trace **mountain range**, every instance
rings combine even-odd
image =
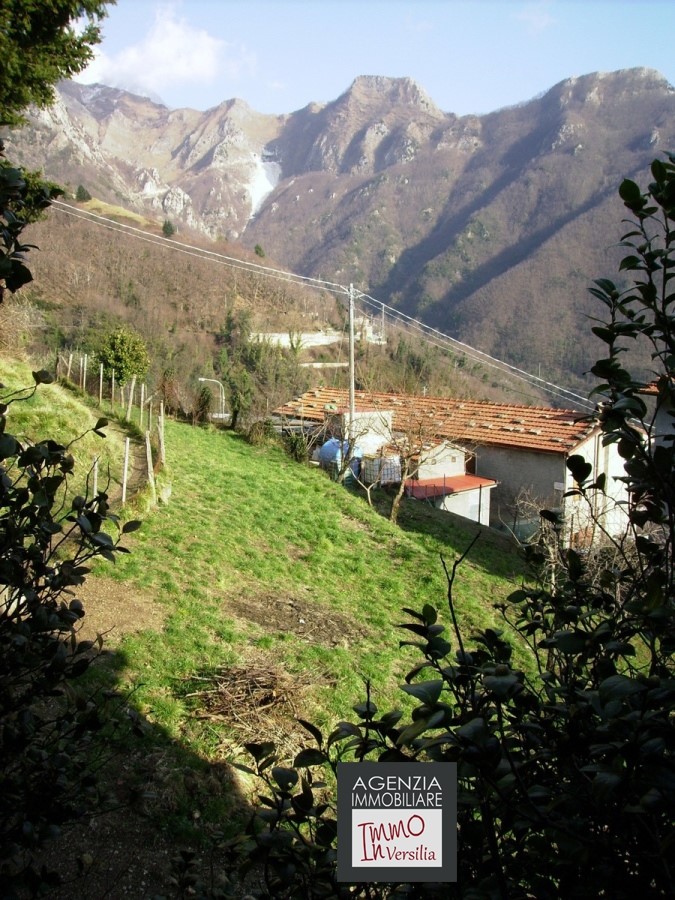
[[[616,191],[624,176],[646,183],[650,161],[675,147],[675,90],[659,73],[647,68],[569,78],[532,100],[485,115],[460,117],[440,110],[412,79],[362,75],[337,100],[280,116],[260,114],[236,98],[205,111],[173,110],[142,97],[101,85],[60,83],[56,102],[50,109],[30,112],[29,124],[7,140],[10,158],[72,188],[82,185],[94,196],[174,224],[185,241],[192,234],[253,249],[297,273],[355,286],[373,297],[485,351],[545,376],[582,375],[598,353],[585,318],[597,312],[587,290],[593,278],[616,275],[624,209]]]

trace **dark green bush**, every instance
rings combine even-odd
[[[305,434],[297,432],[286,431],[283,435],[283,443],[287,453],[296,461],[302,463],[308,462],[309,458],[309,447],[307,438]]]
[[[96,355],[103,368],[105,378],[111,380],[114,371],[116,383],[120,385],[126,384],[135,376],[139,379],[144,378],[149,368],[150,360],[147,345],[143,337],[132,329],[125,326],[120,326],[102,336]]]
[[[249,443],[254,446],[260,446],[278,442],[278,436],[270,419],[261,419],[252,423],[246,433],[246,438]]]
[[[625,898],[673,896],[672,850],[675,845],[675,606],[673,545],[675,537],[674,472],[675,406],[675,155],[652,164],[653,181],[645,193],[632,181],[623,181],[619,193],[633,217],[623,241],[628,252],[620,267],[634,279],[625,291],[606,278],[596,282],[592,292],[606,307],[606,318],[592,329],[608,349],[592,370],[602,382],[593,392],[601,401],[597,417],[605,444],[616,444],[625,464],[625,535],[607,535],[606,565],[590,572],[586,555],[558,541],[556,573],[515,591],[500,612],[506,632],[492,628],[468,637],[457,625],[452,590],[464,557],[447,572],[449,635],[434,606],[407,610],[405,645],[416,647],[420,657],[401,689],[417,702],[411,716],[394,710],[381,715],[371,697],[354,707],[355,720],[342,722],[326,737],[311,723],[304,723],[315,742],[285,766],[271,744],[248,744],[254,765],[247,769],[262,779],[262,803],[241,843],[247,866],[259,864],[265,876],[264,896],[279,898],[434,896],[470,898]],[[449,885],[344,885],[335,880],[335,800],[324,784],[340,759],[450,761],[458,766],[458,883]],[[605,480],[591,481],[591,468],[578,456],[567,463],[578,485],[569,495],[592,508],[598,494],[608,500]],[[624,366],[626,348],[638,340],[651,344],[653,371],[640,378]],[[532,676],[514,665],[508,637],[526,644],[534,664]],[[656,406],[648,407],[643,391],[652,391]],[[556,513],[544,513],[555,526]]]
[[[9,404],[31,395],[31,391],[19,391],[5,397],[0,406],[0,883],[38,890],[48,877],[33,866],[33,851],[59,831],[60,826],[78,816],[95,795],[95,781],[91,767],[90,738],[104,723],[102,697],[81,692],[76,685],[100,648],[100,642],[78,640],[77,626],[85,611],[75,593],[89,572],[88,562],[98,555],[110,560],[121,551],[117,518],[110,510],[106,492],[72,497],[68,486],[75,466],[69,448],[49,439],[34,442],[18,440],[6,430],[6,414]],[[34,373],[36,384],[49,380],[47,373]],[[92,430],[99,435],[107,421],[100,420]],[[138,523],[127,523],[120,532],[133,531]],[[110,535],[110,524],[118,535]]]
[[[213,399],[213,394],[210,388],[203,384],[198,390],[195,396],[191,418],[193,424],[204,423],[208,423]]]

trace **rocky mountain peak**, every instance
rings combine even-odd
[[[82,84],[71,81],[64,81],[59,84],[59,94],[67,105],[72,106],[76,105],[81,107],[89,117],[102,122],[114,115],[124,114],[146,118],[164,118],[169,112],[166,106],[144,96],[120,89],[100,84]]]
[[[628,99],[634,96],[643,96],[647,93],[655,92],[659,95],[672,94],[674,90],[665,77],[655,70],[643,67],[638,67],[614,72],[596,72],[581,76],[571,77],[557,84],[544,96],[544,100],[550,99],[561,108],[575,105],[581,107],[585,105],[596,106],[611,100],[616,101]]]
[[[243,99],[237,98],[231,98],[206,111],[205,116],[211,117],[215,114],[226,115],[233,118],[246,118],[252,115],[260,115],[253,110]]]
[[[409,77],[391,77],[366,75],[356,77],[349,88],[338,100],[355,101],[362,104],[376,105],[384,102],[391,105],[415,106],[428,113],[442,117],[443,113],[438,109],[423,88],[413,79]]]
[[[242,100],[230,99],[204,112],[186,108],[173,110],[136,95],[103,86],[62,85],[54,107],[31,114],[31,124],[12,137],[12,159],[72,188],[82,184],[92,195],[174,223],[180,231],[194,229],[215,238],[261,245],[269,257],[300,273],[368,284],[374,295],[497,355],[556,369],[563,362],[581,373],[589,368],[578,343],[560,339],[560,321],[576,336],[575,321],[592,278],[607,272],[606,252],[618,239],[616,186],[627,173],[644,174],[657,153],[675,146],[675,91],[659,73],[646,68],[568,78],[533,100],[482,116],[457,117],[440,111],[413,79],[361,75],[338,99],[279,116],[256,113]],[[559,316],[552,328],[548,310]]]
[[[377,76],[359,76],[340,97],[320,108],[307,108],[294,115],[290,130],[275,146],[284,164],[284,174],[292,175],[310,171],[321,171],[333,174],[346,173],[365,175],[381,171],[396,163],[411,161],[432,132],[448,117],[433,104],[425,91],[412,79]]]

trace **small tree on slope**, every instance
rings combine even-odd
[[[119,327],[104,336],[97,354],[98,359],[103,365],[104,376],[110,380],[114,371],[117,384],[125,384],[134,376],[141,379],[145,376],[148,370],[150,361],[147,346],[143,338],[138,333],[127,327]]]

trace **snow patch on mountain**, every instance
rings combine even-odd
[[[254,216],[261,206],[264,200],[277,186],[281,177],[281,166],[275,161],[264,161],[259,155],[253,154],[254,169],[246,188],[250,197],[251,207],[250,217]]]

